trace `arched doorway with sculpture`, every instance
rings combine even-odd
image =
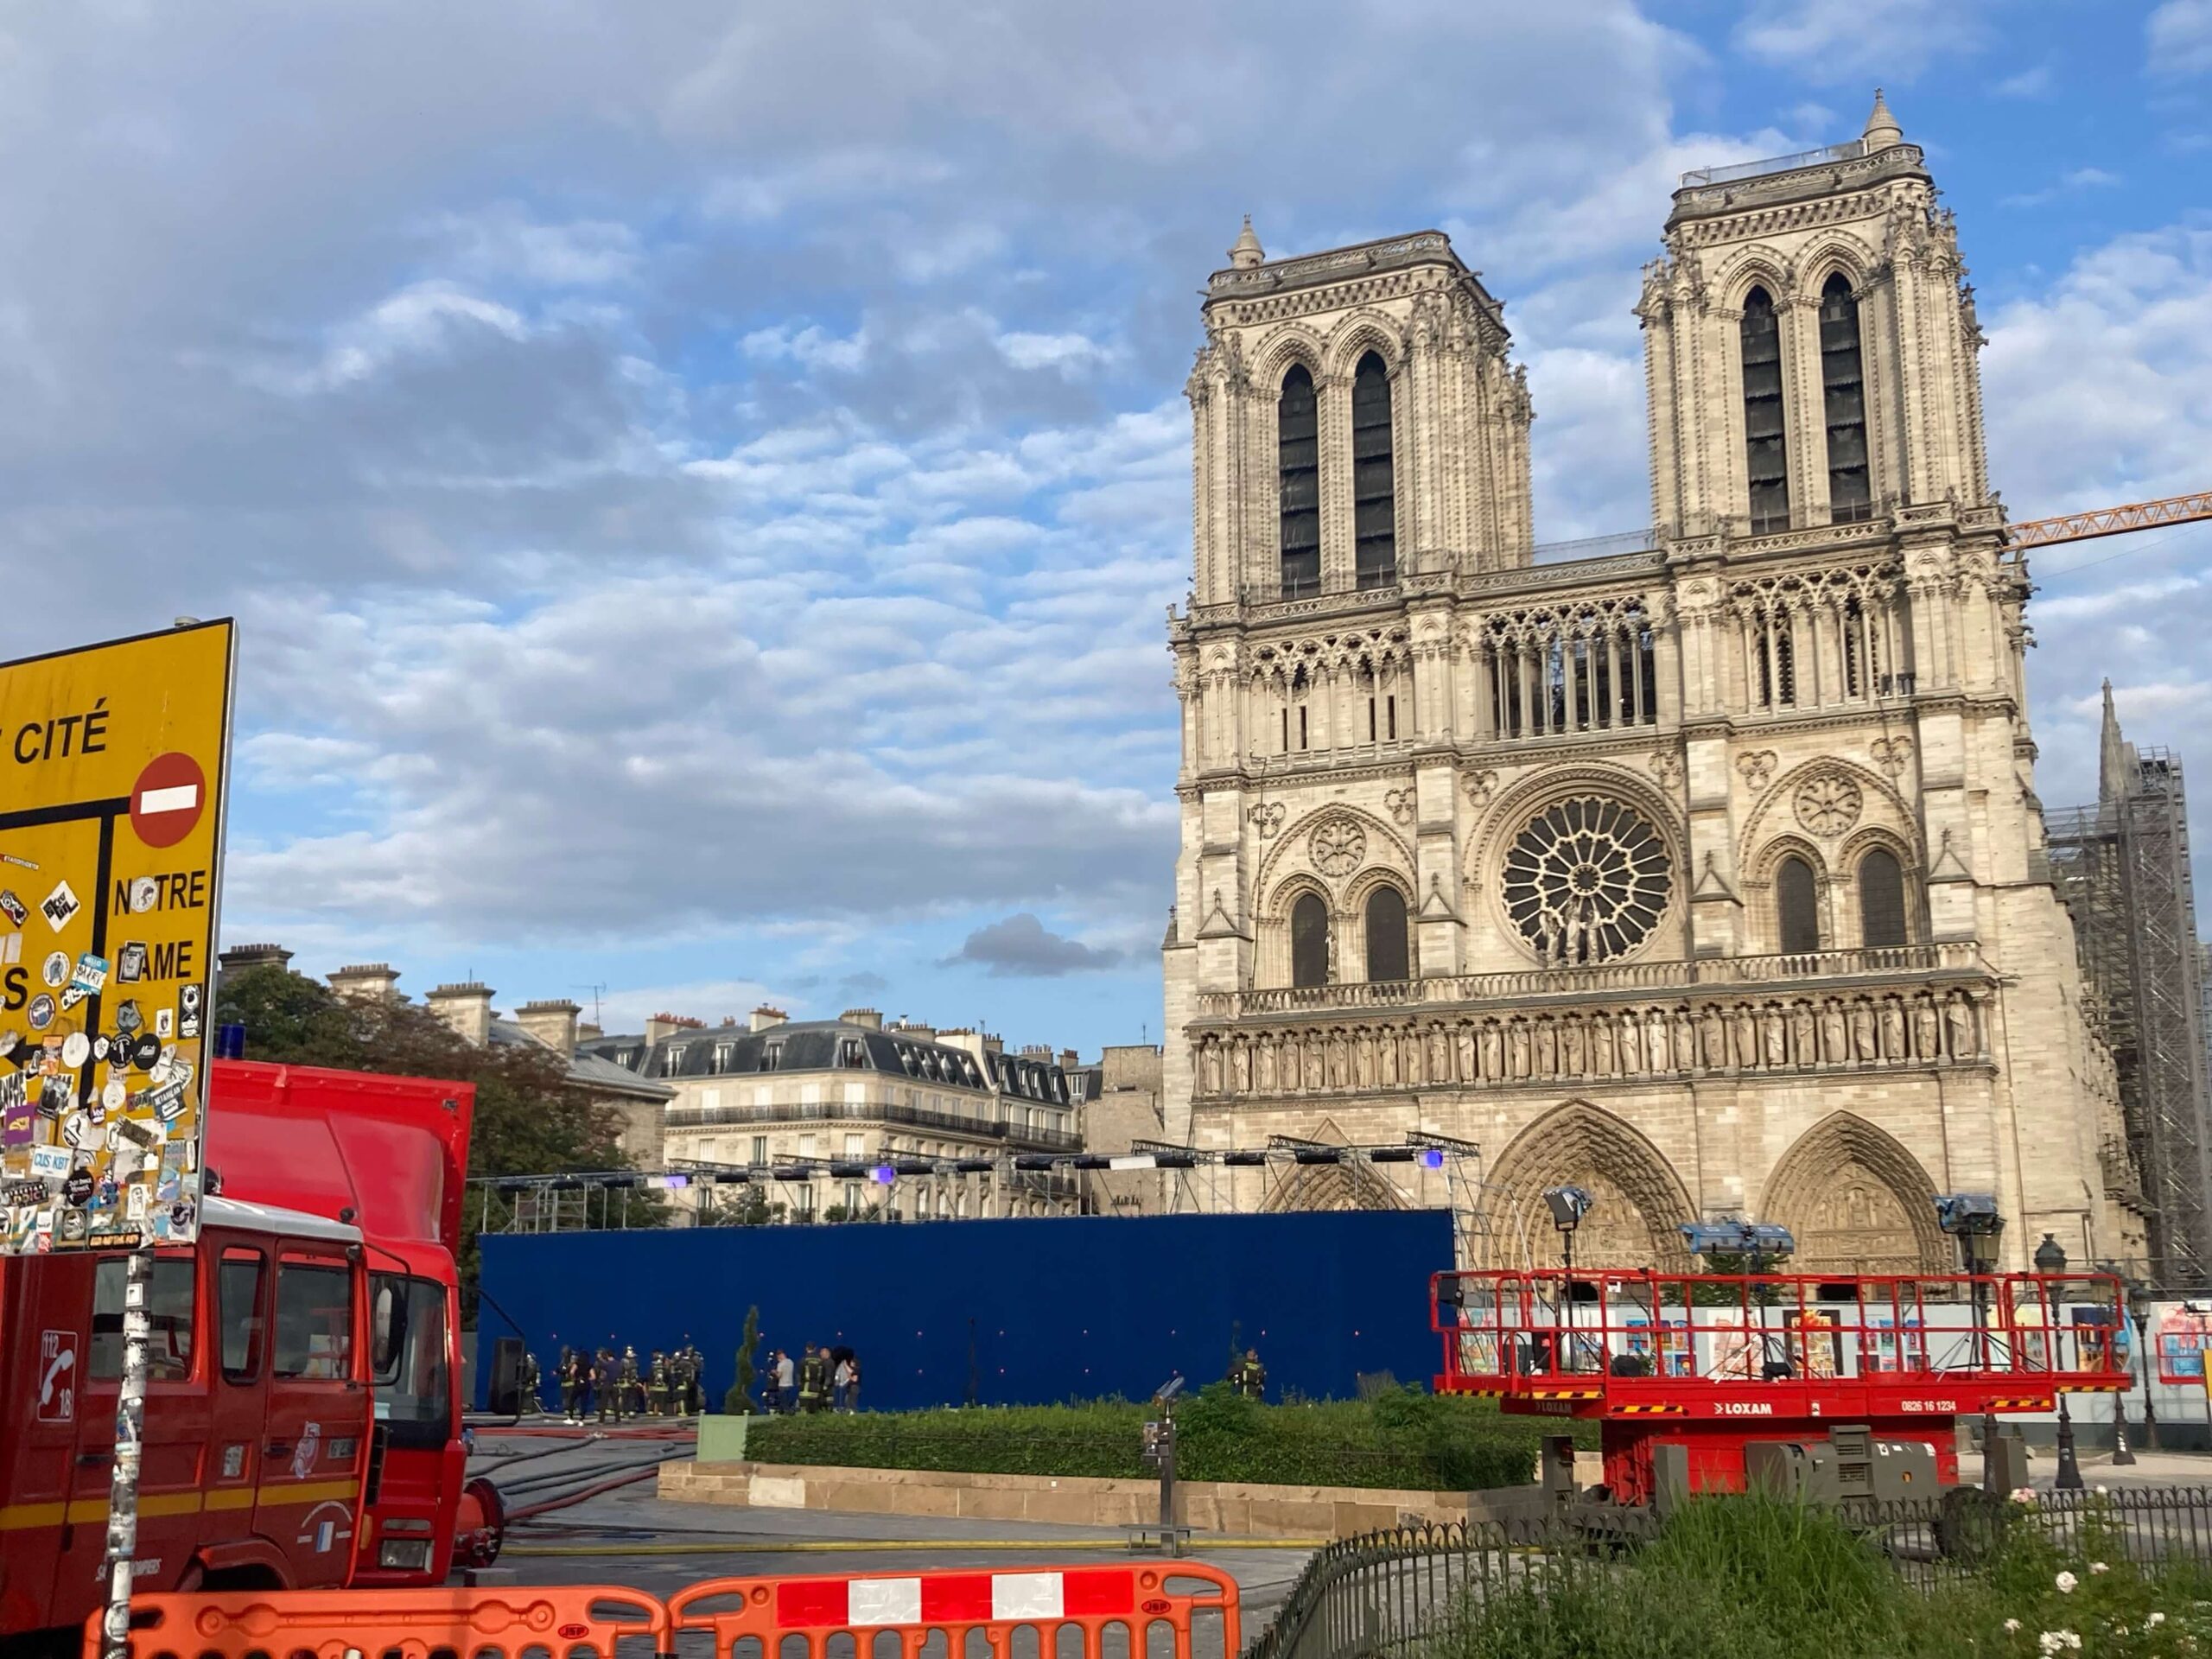
[[[1595,1201],[1576,1231],[1573,1258],[1578,1268],[1648,1268],[1681,1272],[1689,1267],[1679,1227],[1697,1214],[1689,1192],[1668,1160],[1651,1141],[1624,1120],[1586,1101],[1572,1099],[1524,1128],[1504,1149],[1484,1185],[1484,1242],[1492,1268],[1550,1267],[1560,1264],[1560,1244],[1543,1193],[1551,1187],[1571,1184],[1586,1189]]]
[[[1811,1274],[1942,1274],[1957,1271],[1956,1253],[1940,1229],[1934,1205],[1937,1188],[1922,1165],[1896,1137],[1851,1112],[1836,1111],[1803,1133],[1778,1162],[1766,1181],[1757,1219],[1788,1227],[1797,1244],[1789,1270]]]

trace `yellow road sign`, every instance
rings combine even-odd
[[[202,1135],[234,660],[232,623],[225,620],[0,664],[0,1255],[194,1240],[199,1226]]]

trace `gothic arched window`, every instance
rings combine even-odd
[[[1815,878],[1811,866],[1804,860],[1793,855],[1783,860],[1777,874],[1776,886],[1781,950],[1790,955],[1817,952],[1821,948]]]
[[[1749,492],[1750,528],[1754,534],[1789,528],[1789,495],[1784,426],[1783,392],[1778,319],[1771,298],[1764,288],[1753,288],[1745,297],[1740,327],[1741,359]]]
[[[1861,945],[1871,948],[1904,945],[1908,942],[1904,879],[1901,865],[1892,852],[1879,847],[1869,850],[1860,860],[1857,870],[1861,924]]]
[[[1831,276],[1823,289],[1819,316],[1831,517],[1834,523],[1858,522],[1872,516],[1858,305],[1847,279],[1840,272]]]
[[[1352,394],[1353,488],[1356,545],[1356,586],[1361,589],[1388,586],[1396,581],[1391,394],[1387,370],[1380,356],[1371,351],[1361,359],[1355,374]]]
[[[1279,476],[1281,590],[1286,598],[1319,592],[1320,552],[1317,408],[1313,378],[1304,365],[1293,365],[1283,379],[1278,406]]]
[[[1300,896],[1294,905],[1291,916],[1292,984],[1295,987],[1317,987],[1327,983],[1329,951],[1327,909],[1324,902],[1318,895],[1309,893]]]
[[[1376,887],[1366,902],[1364,912],[1366,977],[1370,982],[1395,982],[1409,979],[1409,945],[1407,905],[1403,895],[1394,887],[1386,885]]]

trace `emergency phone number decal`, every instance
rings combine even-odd
[[[0,1255],[193,1240],[199,1226],[203,1124],[233,650],[232,626],[226,620],[0,665]]]

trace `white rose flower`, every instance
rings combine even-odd
[[[2021,1628],[2021,1621],[2017,1618],[2009,1618],[2004,1621],[2003,1628],[2008,1633],[2017,1633]]]
[[[2063,1571],[2056,1576],[2055,1584],[2058,1591],[2063,1593],[2071,1593],[2077,1586],[2079,1581],[2075,1575],[2069,1571]]]
[[[2088,1571],[2094,1575],[2106,1573],[2109,1569],[2107,1564],[2101,1561],[2096,1561],[2090,1564]]]
[[[2165,1612],[2154,1611],[2148,1615],[2145,1622],[2147,1628],[2156,1628],[2165,1621],[2166,1616]]]

